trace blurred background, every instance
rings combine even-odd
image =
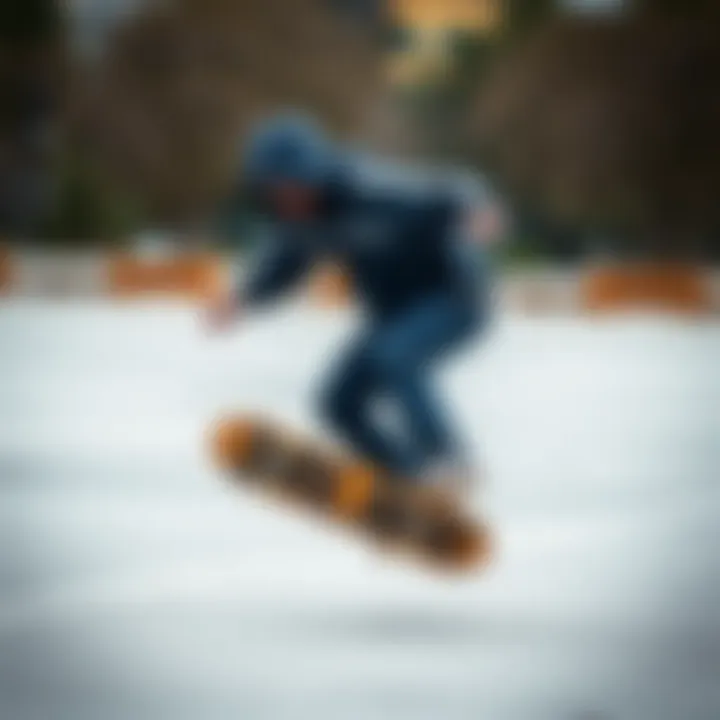
[[[710,0],[5,0],[0,3],[0,716],[9,720],[304,718],[495,720],[714,720],[720,717],[720,561],[716,539],[720,502],[720,201],[720,4]],[[315,380],[354,325],[352,289],[340,268],[319,268],[308,289],[271,317],[250,319],[228,337],[211,343],[198,327],[196,310],[242,268],[253,225],[240,206],[229,228],[218,213],[236,186],[239,149],[248,126],[289,106],[313,112],[341,142],[391,158],[473,172],[494,188],[509,221],[505,241],[492,249],[498,268],[498,318],[491,336],[451,367],[441,385],[489,475],[475,502],[497,530],[498,560],[488,573],[451,583],[384,560],[315,524],[258,504],[221,481],[208,456],[207,432],[219,414],[260,410],[314,435],[321,432],[312,415]]]
[[[133,236],[151,227],[210,244],[217,242],[207,227],[236,178],[238,146],[248,125],[274,110],[299,106],[318,115],[341,138],[391,155],[453,162],[485,173],[511,204],[516,220],[507,252],[516,260],[572,261],[593,254],[670,256],[697,263],[718,259],[718,108],[716,92],[720,78],[716,3],[695,0],[681,4],[657,0],[307,0],[290,3],[210,0],[5,0],[0,18],[2,38],[0,153],[0,231],[7,240],[70,247],[127,244]]]

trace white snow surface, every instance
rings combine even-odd
[[[282,719],[336,720],[716,720],[720,715],[720,325],[656,318],[523,320],[503,316],[486,342],[467,351],[440,378],[445,396],[486,469],[485,485],[474,500],[496,529],[497,554],[490,570],[460,579],[441,578],[377,555],[348,536],[262,502],[231,487],[212,466],[206,448],[208,427],[220,413],[260,410],[311,435],[321,431],[313,417],[313,395],[329,362],[357,321],[348,315],[295,307],[252,320],[223,338],[209,338],[191,310],[136,304],[118,306],[5,299],[0,306],[0,717],[7,720]]]

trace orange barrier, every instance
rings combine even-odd
[[[319,267],[312,276],[310,283],[310,292],[313,303],[322,307],[344,307],[350,303],[352,295],[352,284],[348,272],[336,264],[329,263]]]
[[[215,296],[223,287],[225,276],[224,266],[219,258],[211,254],[197,253],[180,255],[169,258],[150,259],[131,255],[118,255],[110,258],[108,270],[108,290],[111,295],[124,298],[150,296],[160,296],[194,300],[203,300]]]
[[[713,311],[713,300],[709,280],[701,267],[689,265],[644,263],[633,265],[617,265],[595,268],[587,272],[581,281],[580,297],[582,309],[592,312],[612,312],[637,309],[649,309],[694,314],[705,314]]]
[[[11,258],[10,257],[10,253],[5,247],[0,247],[0,294],[9,292],[13,283]]]

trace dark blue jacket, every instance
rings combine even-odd
[[[359,300],[372,317],[385,318],[429,297],[441,294],[455,298],[460,308],[473,312],[485,304],[488,280],[482,251],[463,237],[463,224],[467,218],[468,201],[461,189],[441,180],[417,182],[415,178],[389,178],[346,167],[334,175],[323,187],[321,211],[311,222],[294,225],[270,220],[270,237],[266,238],[257,261],[248,274],[240,294],[245,303],[256,304],[273,299],[301,279],[317,260],[334,260],[348,270]]]

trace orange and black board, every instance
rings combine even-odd
[[[411,486],[393,480],[376,469],[328,450],[262,420],[237,417],[224,419],[215,426],[211,439],[215,460],[232,478],[236,484],[277,500],[286,505],[304,510],[354,532],[372,545],[442,571],[469,572],[484,565],[490,560],[490,536],[486,527],[456,506],[428,500],[428,495]]]

